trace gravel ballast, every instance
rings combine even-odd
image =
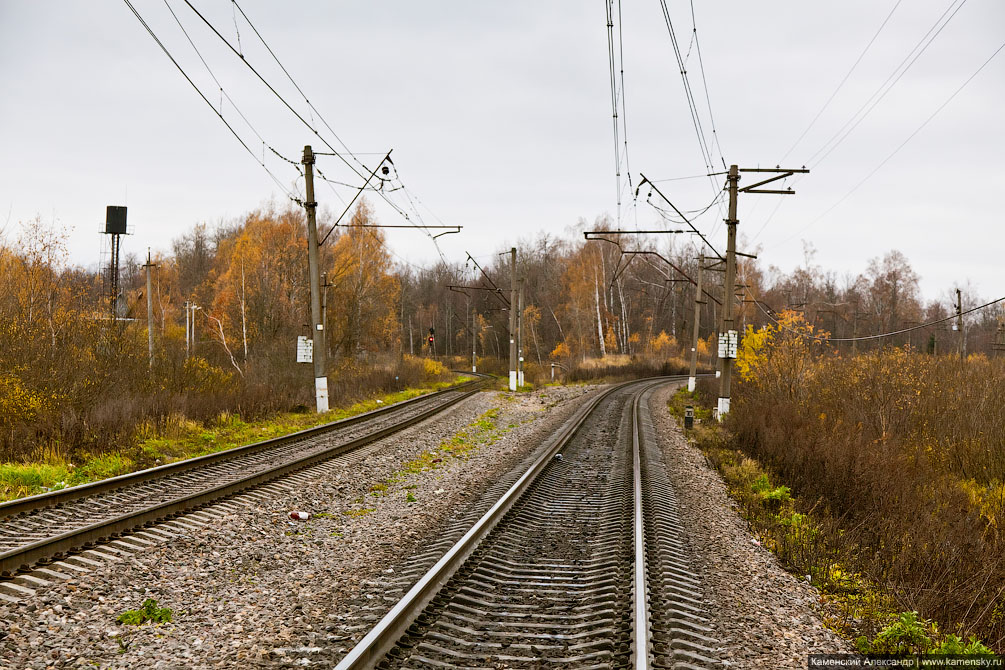
[[[434,418],[383,440],[379,449],[347,467],[330,469],[294,490],[277,494],[265,487],[239,504],[211,508],[215,522],[70,580],[47,587],[20,603],[0,605],[0,668],[212,668],[326,665],[358,636],[346,626],[365,586],[422,547],[456,510],[464,509],[498,478],[536,449],[597,387],[579,386],[516,394],[480,393]],[[126,610],[137,609],[149,597],[173,611],[172,622],[137,626],[118,624],[117,617]],[[456,457],[440,446],[462,430],[475,439],[476,447]],[[290,511],[312,512],[310,521],[291,521]],[[496,407],[495,417],[484,416]]]
[[[325,469],[291,491],[278,493],[265,487],[239,503],[211,507],[212,523],[41,591],[18,604],[0,604],[0,668],[137,668],[330,667],[398,597],[384,586],[408,570],[409,559],[442,540],[457,515],[485,504],[486,490],[507,480],[597,387],[580,386],[517,394],[481,393],[430,420],[381,441],[380,448],[348,466]],[[822,626],[817,610],[818,592],[786,571],[767,550],[756,544],[747,524],[737,514],[719,475],[708,467],[700,451],[688,444],[665,408],[671,385],[654,394],[651,406],[693,557],[692,568],[701,573],[722,660],[738,668],[804,668],[809,652],[850,652],[849,645]],[[115,621],[122,611],[139,608],[148,597],[173,610],[172,622],[131,627]],[[460,458],[444,451],[440,445],[463,430],[479,444]],[[316,515],[310,521],[292,521],[288,513],[298,510]]]
[[[684,529],[694,557],[693,567],[703,576],[705,594],[717,636],[721,644],[720,657],[736,668],[807,668],[807,656],[812,653],[853,653],[847,642],[823,626],[818,607],[820,595],[816,588],[786,571],[771,553],[757,542],[746,521],[740,517],[720,475],[709,466],[698,448],[689,444],[667,409],[667,401],[677,387],[671,384],[652,396],[651,408],[673,485],[677,493]]]

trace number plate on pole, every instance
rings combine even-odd
[[[297,363],[313,363],[313,340],[305,336],[298,336],[297,343]]]

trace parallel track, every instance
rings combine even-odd
[[[270,440],[93,483],[0,504],[0,575],[11,575],[36,563],[143,526],[199,507],[249,488],[346,453],[423,421],[477,392],[485,382],[481,379],[353,417]]]
[[[583,407],[523,475],[407,593],[337,666],[337,670],[372,668],[536,668],[557,665],[580,668],[703,668],[716,665],[713,638],[704,616],[699,577],[689,570],[674,498],[649,415],[648,399],[652,389],[672,379],[632,382],[612,388]]]

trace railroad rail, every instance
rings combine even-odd
[[[359,415],[265,441],[62,490],[45,493],[0,504],[0,576],[10,576],[38,562],[109,539],[151,523],[170,518],[310,466],[345,454],[431,417],[479,391],[489,377],[481,374],[478,379]]]
[[[716,665],[715,640],[703,607],[700,577],[691,571],[673,493],[647,405],[653,389],[684,378],[661,378],[635,381],[613,387],[585,404],[540,451],[535,461],[438,561],[408,591],[337,665],[337,670],[372,668],[534,668],[550,666],[602,668],[708,668]]]

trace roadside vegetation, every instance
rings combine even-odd
[[[826,624],[856,643],[860,651],[876,653],[984,653],[1005,648],[1005,447],[1005,360],[924,355],[902,346],[843,356],[816,336],[820,334],[799,315],[784,312],[777,325],[747,332],[736,364],[739,380],[734,389],[732,409],[724,425],[713,424],[706,409],[692,437],[721,475],[760,538],[797,576],[809,578],[824,593]],[[685,403],[713,406],[718,382],[704,379],[694,399],[681,392],[673,401],[671,410],[681,416]]]
[[[225,412],[211,420],[199,422],[172,415],[160,427],[150,422],[138,426],[134,443],[124,447],[120,451],[95,454],[81,452],[78,463],[52,455],[47,462],[0,463],[0,501],[23,497],[129,473],[139,470],[287,435],[294,432],[357,415],[441,389],[468,379],[463,376],[449,382],[434,382],[422,388],[411,388],[358,402],[320,414],[302,411],[278,413],[268,418],[254,421],[243,421],[239,416]]]

